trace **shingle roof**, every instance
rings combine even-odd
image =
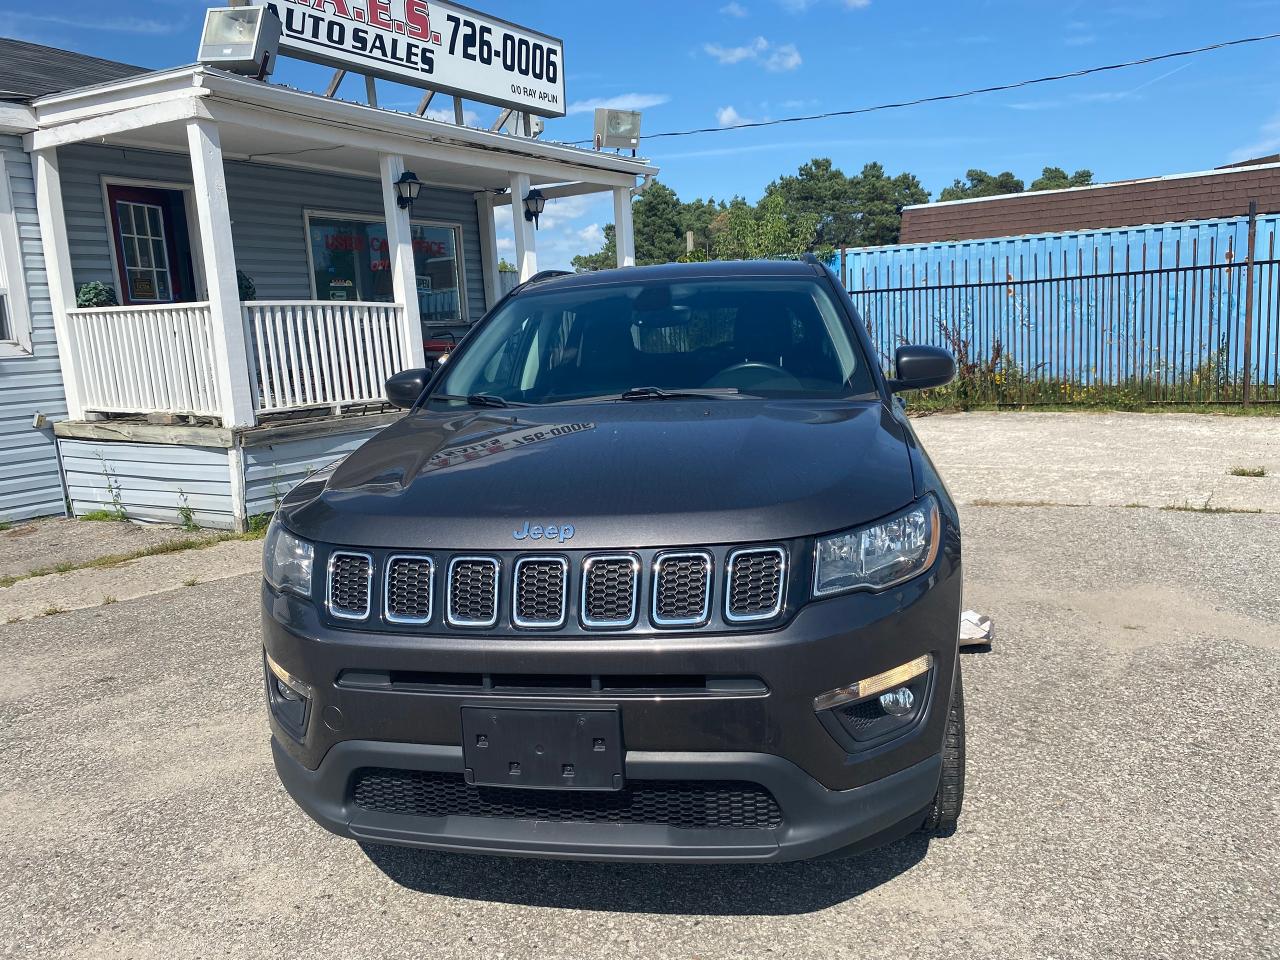
[[[966,201],[915,206],[904,209],[900,237],[902,243],[937,242],[1140,225],[1191,220],[1244,216],[1251,200],[1257,200],[1260,213],[1280,212],[1280,166],[1257,166],[1264,158],[1243,166],[1199,174],[1099,184],[1091,187],[1054,191],[1033,192]]]
[[[0,101],[29,102],[44,95],[121,79],[148,72],[147,68],[134,66],[87,55],[10,38],[0,37]]]

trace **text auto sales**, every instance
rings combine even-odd
[[[286,0],[276,8],[286,35],[404,66],[427,75],[434,75],[437,50],[486,66],[498,65],[505,71],[527,79],[555,84],[559,79],[559,51],[555,47],[502,31],[462,16],[446,13],[442,30],[430,17],[427,0],[404,0],[404,20],[391,17],[391,0],[365,0],[366,7],[347,0]],[[554,91],[537,91],[515,81],[509,89],[512,94],[558,106],[559,97]]]

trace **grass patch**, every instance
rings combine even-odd
[[[1266,476],[1267,472],[1265,467],[1249,467],[1237,466],[1232,468],[1228,471],[1229,475],[1237,477],[1261,478]]]
[[[116,597],[109,595],[103,597],[102,606],[112,605],[118,602]]]
[[[1088,506],[1088,504],[1062,503],[1049,501],[999,500],[980,498],[970,502],[970,506],[980,507],[1046,508],[1051,507],[1079,507]]]
[[[1123,508],[1130,509],[1147,509],[1147,505],[1141,503],[1135,502],[1123,504]]]
[[[1188,512],[1210,514],[1263,514],[1263,509],[1233,508],[1210,505],[1211,496],[1204,504],[1198,506],[1187,502],[1181,505],[1170,505],[1159,508],[1163,511],[1170,512]]]
[[[42,610],[42,616],[48,617],[57,615],[66,612],[65,608],[62,608],[56,605],[51,605]]]
[[[188,587],[193,587],[199,584],[199,580],[198,577],[193,576],[187,578],[183,580],[183,586]]]
[[[12,521],[6,520],[0,520],[0,533],[11,529],[13,525]]]
[[[195,538],[184,538],[143,548],[129,553],[107,555],[79,563],[64,563],[30,570],[25,573],[0,577],[0,588],[5,588],[24,580],[85,569],[111,568],[146,557],[206,548],[225,542],[261,540],[266,530],[261,532],[252,531],[245,533],[224,533]]]
[[[80,515],[77,519],[90,522],[122,522],[126,519],[123,515],[113,510],[100,509],[89,511]]]

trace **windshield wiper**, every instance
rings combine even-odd
[[[517,406],[529,406],[529,404],[510,401],[496,395],[484,393],[476,393],[465,396],[442,394],[435,395],[430,399],[464,402],[472,406],[492,408],[507,408]]]
[[[629,389],[615,398],[626,401],[657,399],[661,400],[697,398],[695,399],[726,397],[739,395],[740,391],[736,388],[699,388],[695,389],[667,390],[652,386],[638,386]]]

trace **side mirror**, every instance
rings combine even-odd
[[[418,368],[403,371],[392,376],[385,382],[385,390],[388,401],[397,408],[410,409],[415,405],[425,390],[432,376],[430,370]]]
[[[955,378],[957,371],[956,361],[950,352],[942,348],[923,345],[907,345],[897,349],[895,355],[895,366],[896,378],[886,381],[890,391],[895,393],[923,389],[945,385]]]

